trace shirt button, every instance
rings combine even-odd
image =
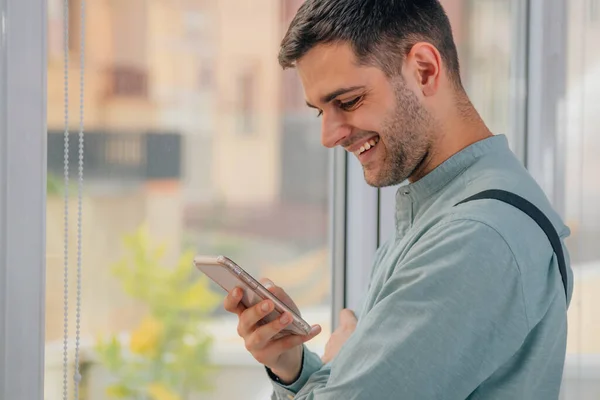
[[[293,400],[294,398],[294,396],[289,394],[288,393],[288,397],[287,395],[288,399]]]

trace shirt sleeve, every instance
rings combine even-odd
[[[306,383],[310,377],[322,368],[323,364],[319,356],[310,350],[304,345],[303,346],[302,365],[300,374],[296,381],[288,385],[280,383],[279,378],[267,369],[267,372],[273,383],[274,390],[272,398],[273,400],[284,399],[286,400],[293,399],[295,395]]]
[[[292,399],[295,395],[304,385],[311,376],[311,375],[320,370],[324,366],[319,356],[315,353],[311,351],[303,344],[302,366],[300,375],[294,383],[287,385],[282,384],[277,376],[270,371],[270,369],[266,368],[267,373],[273,384],[274,390],[272,400],[283,399]],[[370,279],[388,248],[390,243],[389,241],[377,249],[374,258],[373,267],[370,273]],[[355,314],[359,320],[360,318],[361,310],[357,310]],[[360,308],[364,308],[364,302],[362,302]]]
[[[482,222],[462,219],[446,222],[434,227],[421,237],[390,271],[382,286],[378,287],[375,302],[359,321],[355,331],[331,363],[311,372],[307,380],[304,370],[298,384],[285,390],[276,387],[274,399],[319,400],[392,398],[429,400],[438,399],[465,399],[500,366],[513,356],[524,342],[529,327],[525,310],[520,271],[513,254],[503,237],[494,229]]]

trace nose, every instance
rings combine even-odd
[[[328,148],[332,148],[343,143],[344,140],[350,136],[351,132],[351,127],[346,122],[342,116],[335,112],[331,113],[323,113],[322,120],[322,145]]]

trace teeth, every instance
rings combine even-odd
[[[377,138],[371,139],[361,146],[359,150],[355,151],[355,155],[357,155],[357,156],[375,146],[379,141],[379,137],[375,137]]]

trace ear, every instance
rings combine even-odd
[[[405,65],[410,75],[415,81],[416,85],[425,97],[431,96],[437,93],[440,83],[442,72],[442,61],[440,53],[432,44],[425,42],[420,42],[413,45],[405,60]]]

